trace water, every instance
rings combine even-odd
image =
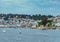
[[[32,29],[24,29],[20,28],[22,29],[9,28],[0,28],[0,42],[60,42],[60,30],[44,30]]]

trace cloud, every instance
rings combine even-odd
[[[55,14],[60,13],[59,9],[60,11],[60,0],[0,0],[0,13],[20,13],[33,14],[37,13],[36,14],[38,13],[45,14]]]

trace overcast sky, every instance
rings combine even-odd
[[[32,14],[30,15],[35,14],[42,14],[43,16],[43,14],[47,15],[51,15],[49,14],[54,15],[59,15],[60,13],[60,0],[0,0],[0,13],[14,13],[27,14]]]

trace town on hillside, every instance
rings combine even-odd
[[[58,15],[59,16],[46,15],[40,15],[42,14],[35,15],[31,15],[19,14],[0,14],[0,28],[26,28],[30,27],[28,28],[38,29],[36,28],[41,29],[60,29],[60,16]]]

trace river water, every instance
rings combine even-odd
[[[15,28],[0,28],[0,42],[60,42],[60,30],[45,30],[33,29],[26,29],[20,28],[22,29],[17,28],[19,29]]]

